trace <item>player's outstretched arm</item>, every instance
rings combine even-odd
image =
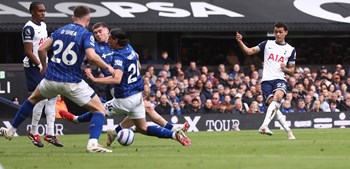
[[[95,64],[95,65],[107,70],[110,74],[111,72],[112,77],[116,76],[115,75],[114,69],[108,64],[102,60],[100,56],[96,54],[95,50],[93,48],[89,48],[85,50],[86,54],[86,59],[87,57],[88,61],[94,64]]]
[[[258,53],[260,51],[259,47],[255,46],[255,47],[250,48],[245,45],[242,40],[243,40],[243,36],[238,32],[236,32],[236,37],[235,37],[238,44],[241,49],[245,55],[252,55]]]
[[[123,77],[123,72],[119,69],[115,69],[114,72],[115,72],[115,76],[111,76],[103,77],[98,78],[94,77],[91,71],[92,70],[88,68],[84,70],[86,71],[85,72],[88,78],[89,79],[93,82],[95,83],[102,84],[119,84],[121,81],[122,75]]]

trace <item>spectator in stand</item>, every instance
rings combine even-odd
[[[232,113],[232,112],[234,108],[234,106],[231,102],[231,97],[229,95],[225,95],[224,98],[223,102],[221,103],[220,107],[225,106],[225,110],[224,113]]]
[[[342,68],[342,65],[340,64],[336,64],[334,73],[336,74],[340,74],[339,73]]]
[[[233,69],[232,73],[231,71],[229,75],[230,77],[231,78],[236,78],[236,75],[237,77],[239,70],[240,72],[240,65],[238,64],[234,64]]]
[[[304,99],[307,94],[307,92],[306,92],[304,87],[301,83],[297,83],[296,86],[296,87],[298,91],[298,98],[303,98]]]
[[[158,104],[155,108],[156,113],[157,112],[161,115],[169,115],[171,112],[171,106],[168,102],[168,100],[167,96],[163,94],[162,96],[161,94],[160,101],[159,106]]]
[[[243,105],[242,100],[240,98],[236,98],[235,102],[235,106],[233,110],[233,114],[246,114],[247,112],[247,111]]]
[[[314,100],[312,100],[312,97],[308,94],[307,94],[304,99],[305,103],[305,107],[308,113],[309,111],[310,113],[310,109],[311,110],[313,106]]]
[[[179,105],[181,109],[183,111],[189,107],[189,105],[187,105],[185,100],[183,98],[181,101],[180,99]],[[184,112],[182,112],[182,113],[183,113]]]
[[[340,111],[350,111],[350,97],[347,97],[345,100],[345,104],[341,104],[341,106],[339,108]]]
[[[200,103],[198,99],[194,98],[195,99],[192,99],[190,107],[188,109],[184,110],[184,114],[196,114],[200,113],[200,107],[201,109]]]
[[[350,74],[346,79],[345,83],[347,87],[347,92],[350,92]]]
[[[200,79],[198,80],[197,81],[195,85],[196,90],[201,93],[204,87],[204,83],[203,85],[204,82]]]
[[[154,66],[152,65],[148,65],[146,69],[146,71],[150,73],[151,76],[150,79],[153,83],[155,83],[157,79],[157,77],[154,73]]]
[[[298,98],[297,106],[294,110],[294,112],[303,113],[303,112],[307,112],[305,105],[305,101],[304,100],[300,98],[299,100]]]
[[[214,111],[218,111],[220,108],[220,100],[219,102],[220,96],[218,91],[214,91],[212,96],[212,100]]]
[[[333,101],[331,101],[330,104],[330,112],[340,112],[340,111],[337,107],[337,102]]]
[[[321,109],[320,105],[320,101],[316,100],[315,100],[312,107],[310,111],[313,112],[325,112]]]
[[[173,64],[174,63],[172,59],[169,57],[168,52],[169,51],[162,51],[161,54],[161,56],[158,61],[159,64],[164,64],[168,63],[169,64]]]
[[[182,64],[181,60],[180,60],[176,61],[176,62],[174,66],[170,71],[171,75],[171,77],[178,77],[179,73],[182,72]]]
[[[325,99],[324,95],[320,94],[318,98],[318,99],[320,103],[320,108],[325,112],[329,112],[330,110],[330,105],[329,104]]]
[[[336,91],[337,90],[341,88],[341,84],[342,84],[340,80],[340,75],[338,74],[334,74],[333,76],[333,80],[332,85],[334,85]]]
[[[189,68],[185,71],[185,78],[187,78],[187,79],[192,77],[196,75],[199,76],[200,76],[201,73],[200,72],[197,68],[196,62],[195,61],[191,61],[190,64]]]
[[[340,89],[342,97],[343,96],[345,96],[348,91],[347,92],[348,88],[347,86],[344,82],[342,85],[341,83],[341,88]]]
[[[171,105],[172,107],[172,103],[175,99],[175,101],[179,102],[179,99],[176,95],[175,90],[169,90],[168,95],[168,101]]]
[[[257,101],[253,101],[250,106],[248,112],[247,110],[247,114],[261,114],[262,113],[259,108],[258,103]]]
[[[288,83],[287,90],[290,91],[297,86],[296,85],[297,82],[295,77],[291,77],[288,79]]]
[[[290,100],[285,100],[283,103],[282,107],[281,108],[281,112],[284,113],[294,113],[294,111],[291,104]]]
[[[251,104],[255,99],[253,96],[251,91],[249,90],[247,90],[244,94],[242,98],[242,100],[243,102],[248,104],[249,107]]]
[[[212,82],[208,80],[209,81],[206,81],[204,86],[203,90],[202,90],[200,95],[202,103],[206,101],[204,100],[211,99],[212,99],[212,95],[213,89]]]
[[[140,63],[145,64],[149,64],[154,63],[153,58],[150,54],[149,49],[147,48],[143,48],[142,51],[142,55],[140,57]]]
[[[179,104],[179,99],[176,98],[172,100],[172,105],[170,115],[180,115],[182,114],[182,110]]]
[[[156,100],[156,96],[154,92],[151,92],[149,96],[146,100],[150,103],[153,109],[159,104]]]
[[[165,84],[161,84],[160,89],[161,94],[164,95],[168,95],[168,89],[166,85]]]
[[[162,68],[159,72],[158,76],[162,76],[162,73],[166,72],[166,77],[168,78],[172,77],[170,69],[170,64],[168,63],[164,63]]]
[[[212,100],[210,99],[206,99],[206,100],[203,107],[201,109],[201,113],[204,114],[209,114],[218,113],[214,110]]]
[[[310,88],[312,84],[309,79],[310,78],[304,78],[303,81],[303,83],[302,83],[306,91],[310,91]]]
[[[345,69],[340,69],[339,73],[341,81],[345,82],[343,81],[345,81],[347,76],[346,77],[346,73]]]
[[[263,99],[263,95],[262,94],[258,94],[260,95],[257,95],[256,100],[258,103],[259,110],[263,113],[264,111],[265,113],[265,108]]]
[[[206,66],[202,66],[201,69],[201,74],[208,75],[209,71],[208,72],[208,67]]]

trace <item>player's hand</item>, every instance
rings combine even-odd
[[[243,38],[243,37],[237,30],[236,35],[236,37],[235,37],[237,41],[237,42],[241,42]]]
[[[95,77],[94,77],[90,68],[86,68],[85,71],[85,73],[89,80],[90,79],[93,83],[95,81]]]
[[[287,68],[285,63],[281,63],[280,67],[283,73],[284,71],[285,73],[285,71]]]
[[[107,71],[109,72],[114,79],[115,76],[115,72],[114,68],[109,65],[108,64]]]

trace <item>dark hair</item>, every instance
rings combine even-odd
[[[40,2],[33,2],[30,4],[29,11],[30,13],[33,9],[34,10],[35,7],[41,4],[44,4]]]
[[[108,28],[109,31],[110,29],[106,23],[102,22],[98,22],[96,23],[92,26],[92,30],[96,29],[100,27],[103,27]]]
[[[80,6],[76,6],[74,9],[74,16],[78,18],[81,18],[86,16],[90,14],[90,10],[87,6],[79,5]]]
[[[115,28],[110,31],[110,32],[112,39],[116,40],[117,38],[118,42],[117,43],[121,46],[126,46],[130,41],[127,36],[126,32],[121,28]]]
[[[273,27],[276,28],[274,27],[279,28],[284,28],[285,31],[288,31],[288,27],[285,23],[281,22],[278,22],[274,24]]]

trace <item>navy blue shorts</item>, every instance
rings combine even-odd
[[[287,87],[287,82],[283,80],[279,79],[275,79],[277,80],[264,81],[261,83],[261,87],[263,95],[263,96],[265,103],[267,102],[269,98],[273,96],[273,93],[277,90],[282,90],[286,95]]]
[[[40,82],[44,77],[45,76],[40,73],[40,69],[37,67],[30,67],[26,68],[26,66],[24,69],[25,73],[26,81],[28,92],[33,92],[36,88]]]

